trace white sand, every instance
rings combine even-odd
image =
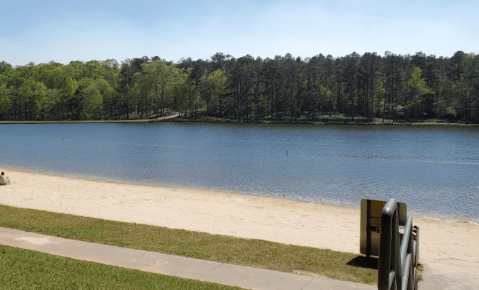
[[[315,203],[307,203],[273,198],[224,193],[206,190],[199,190],[130,185],[45,175],[2,169],[11,180],[11,185],[0,187],[0,204],[127,222],[131,222],[247,238],[260,239],[282,243],[322,248],[359,254],[359,240],[360,210]],[[445,222],[427,218],[415,218],[414,224],[420,226],[420,261],[433,271],[443,271],[451,266],[479,283],[479,225],[465,221],[455,221]]]

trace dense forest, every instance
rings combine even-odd
[[[155,118],[174,111],[193,119],[199,114],[244,122],[269,121],[314,122],[321,116],[341,115],[351,119],[370,122],[376,118],[398,121],[440,119],[468,123],[479,123],[479,56],[458,51],[451,57],[438,57],[420,52],[413,55],[398,55],[387,51],[383,57],[373,52],[362,55],[355,53],[336,58],[320,54],[310,58],[295,58],[290,54],[263,59],[248,55],[238,58],[218,52],[208,60],[182,59],[176,63],[165,61],[159,57],[127,59],[119,63],[115,60],[81,62],[73,61],[66,65],[54,62],[14,67],[6,62],[0,62],[0,120],[119,120]]]

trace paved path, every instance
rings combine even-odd
[[[378,288],[374,286],[340,281],[323,278],[294,274],[228,264],[144,251],[79,241],[43,235],[0,227],[0,244],[25,249],[76,259],[90,261],[110,265],[173,276],[242,287],[248,289],[256,289],[275,290],[279,289],[296,290],[338,290],[342,289],[363,290],[372,290]]]
[[[156,118],[156,120],[163,121],[161,120],[166,120],[175,118],[179,116],[179,113],[178,112],[172,115],[164,116]]]

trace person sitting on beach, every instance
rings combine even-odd
[[[0,185],[8,185],[9,181],[8,177],[5,176],[4,172],[1,172],[0,177]]]

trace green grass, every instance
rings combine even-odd
[[[90,262],[76,260],[0,245],[0,289],[116,289],[186,289],[241,289],[241,288],[174,277],[144,272]]]
[[[237,238],[233,237],[137,224],[126,223],[34,210],[18,208],[0,205],[0,226],[45,234],[54,236],[144,250],[208,260],[287,272],[292,272],[296,270],[310,272],[333,279],[372,284],[377,284],[377,270],[362,266],[353,260],[358,260],[358,255],[314,248],[289,245],[259,240]]]

